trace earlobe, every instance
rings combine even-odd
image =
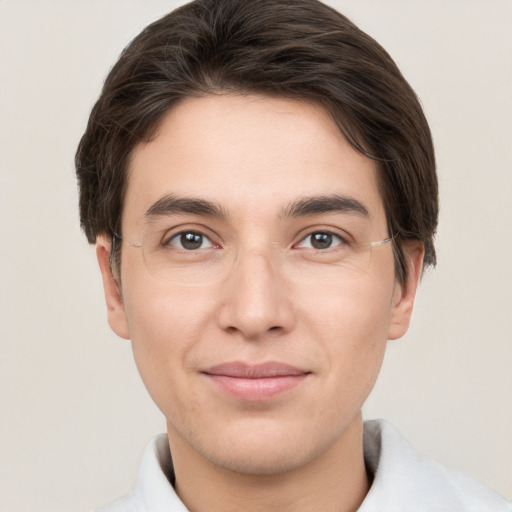
[[[420,241],[415,241],[404,244],[403,249],[404,256],[407,266],[407,278],[405,283],[397,283],[393,299],[391,318],[388,335],[388,339],[393,340],[402,337],[407,331],[409,326],[414,304],[417,289],[420,281],[423,264],[424,250],[424,246]]]
[[[102,278],[107,309],[107,315],[109,324],[113,331],[119,336],[125,339],[129,339],[130,337],[127,319],[124,305],[118,281],[113,276],[110,265],[110,258],[111,242],[105,235],[99,235],[96,241],[96,252]]]

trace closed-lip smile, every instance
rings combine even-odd
[[[285,363],[272,361],[256,364],[235,361],[220,364],[209,368],[201,372],[219,389],[238,399],[246,401],[261,401],[268,400],[293,388],[302,382],[311,372],[296,367]]]

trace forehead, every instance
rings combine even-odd
[[[239,216],[271,216],[302,197],[331,195],[335,194],[354,198],[364,204],[373,219],[383,218],[384,213],[378,185],[376,164],[353,148],[344,137],[330,116],[322,107],[308,102],[263,96],[213,95],[185,100],[169,111],[163,119],[153,140],[139,145],[133,151],[128,177],[128,185],[124,207],[123,224],[136,224],[156,201],[167,195],[182,197],[200,197],[221,205],[224,210]]]

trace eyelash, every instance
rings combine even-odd
[[[221,248],[221,245],[212,241],[211,237],[200,231],[190,229],[192,230],[183,230],[164,239],[162,243],[163,247],[175,246],[179,250],[186,252],[196,252],[201,249],[216,249]],[[328,230],[315,230],[307,233],[297,243],[292,245],[292,248],[300,250],[303,249],[308,249],[320,252],[325,252],[330,249],[333,249],[332,244],[325,248],[305,247],[300,247],[307,239],[317,235],[331,237],[331,242],[338,241],[334,248],[348,243],[346,239],[341,235]],[[179,240],[180,238],[183,246],[183,241],[182,237],[188,235],[201,237],[201,246],[207,240],[211,243],[211,247],[198,247],[194,249],[188,249],[184,247],[178,247],[171,242],[174,240]]]
[[[178,240],[184,236],[189,235],[201,237],[201,246],[205,241],[205,240],[209,241],[212,247],[202,248],[203,249],[220,248],[220,245],[213,242],[209,236],[205,234],[200,231],[194,230],[183,230],[177,233],[176,233],[171,236],[166,238],[162,243],[163,247],[167,247],[171,246],[176,247],[172,242],[174,240]],[[177,247],[177,249],[186,252],[195,252],[202,247],[195,249],[188,249],[184,247]]]
[[[300,241],[292,246],[294,248],[301,248],[300,245],[304,243],[308,239],[310,239],[310,243],[312,246],[312,237],[316,235],[320,235],[330,237],[330,241],[334,243],[335,239],[339,242],[334,245],[329,245],[329,247],[323,248],[308,247],[304,247],[304,249],[310,249],[319,252],[324,252],[330,249],[334,249],[339,246],[347,244],[347,241],[340,235],[331,231],[327,230],[316,230],[310,232],[300,239]]]

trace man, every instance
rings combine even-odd
[[[407,330],[422,268],[436,263],[433,239],[437,222],[437,183],[431,135],[416,96],[384,49],[340,14],[314,0],[275,1],[200,0],[182,7],[148,27],[129,45],[108,76],[76,155],[82,225],[90,242],[96,244],[111,328],[120,336],[131,340],[136,362],[144,383],[167,419],[167,436],[157,438],[146,451],[135,491],[103,510],[279,511],[420,510],[511,510],[511,504],[481,485],[416,454],[387,422],[362,422],[361,408],[377,377],[388,339],[400,338]]]

